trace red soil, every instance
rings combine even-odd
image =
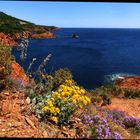
[[[129,113],[127,114],[133,117],[137,117],[140,118],[140,100],[138,99],[127,99],[113,98],[112,101],[111,105],[108,105],[104,107],[110,109],[115,109],[125,111],[123,112]]]

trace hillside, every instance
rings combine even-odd
[[[10,33],[18,33],[24,31],[28,31],[36,33],[42,33],[52,30],[56,28],[55,26],[45,26],[37,25],[33,23],[20,19],[13,17],[2,12],[0,12],[0,32],[2,32],[6,34],[8,33],[12,34]]]

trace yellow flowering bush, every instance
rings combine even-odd
[[[68,120],[72,112],[78,108],[82,108],[90,103],[90,99],[89,97],[84,94],[86,94],[86,90],[75,85],[74,81],[70,80],[66,80],[65,83],[66,84],[61,84],[56,91],[52,93],[51,97],[46,101],[46,105],[43,107],[43,111],[45,112],[47,117],[54,122],[59,124],[63,124],[67,123]]]

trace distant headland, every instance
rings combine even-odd
[[[16,41],[17,39],[26,38],[52,38],[56,36],[50,31],[57,30],[60,28],[53,26],[51,26],[37,25],[33,23],[20,19],[16,18],[6,14],[7,13],[1,12],[0,13],[0,44],[8,46],[14,46],[16,45]]]

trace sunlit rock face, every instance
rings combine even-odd
[[[17,61],[13,61],[11,67],[12,71],[10,75],[11,76],[8,76],[9,79],[13,79],[15,81],[20,83],[17,84],[21,84],[23,86],[27,86],[29,83],[29,79],[22,67],[17,63],[15,62]]]
[[[48,33],[37,34],[33,34],[32,37],[33,38],[50,38],[54,37],[54,34],[50,32],[46,32]]]
[[[31,38],[32,33],[28,31],[24,31],[26,32],[12,34],[9,34],[9,36],[15,40],[18,39],[27,38]]]
[[[119,87],[123,88],[127,88],[131,89],[140,90],[140,77],[138,76],[129,76],[131,77],[127,77],[121,80],[118,80],[116,83]]]
[[[4,34],[5,33],[0,33],[0,45],[11,46],[15,46],[16,44],[15,40],[8,35]]]

